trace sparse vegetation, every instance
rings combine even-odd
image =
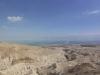
[[[29,57],[25,57],[25,58],[16,59],[12,61],[12,65],[17,64],[21,62],[26,63],[34,63],[34,60],[33,59]]]

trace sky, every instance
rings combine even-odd
[[[52,39],[72,39],[76,40],[81,39],[87,39],[87,40],[91,39],[91,40],[100,38],[100,0],[0,0],[0,40],[33,40]]]

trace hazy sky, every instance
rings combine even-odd
[[[100,0],[0,0],[0,40],[14,40],[31,39],[37,40],[40,39],[63,39],[73,37],[73,36],[78,37],[85,38],[83,37],[90,39],[89,37],[91,36],[97,38],[100,34]]]

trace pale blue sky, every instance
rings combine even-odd
[[[80,38],[91,39],[98,39],[100,35],[100,0],[0,0],[0,40],[31,40],[50,39],[76,39],[76,36],[78,40]]]

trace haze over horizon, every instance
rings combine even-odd
[[[100,36],[100,1],[98,0],[0,0],[0,40],[45,40],[49,39],[53,40],[57,39],[59,40],[63,39],[74,40],[99,40]]]

